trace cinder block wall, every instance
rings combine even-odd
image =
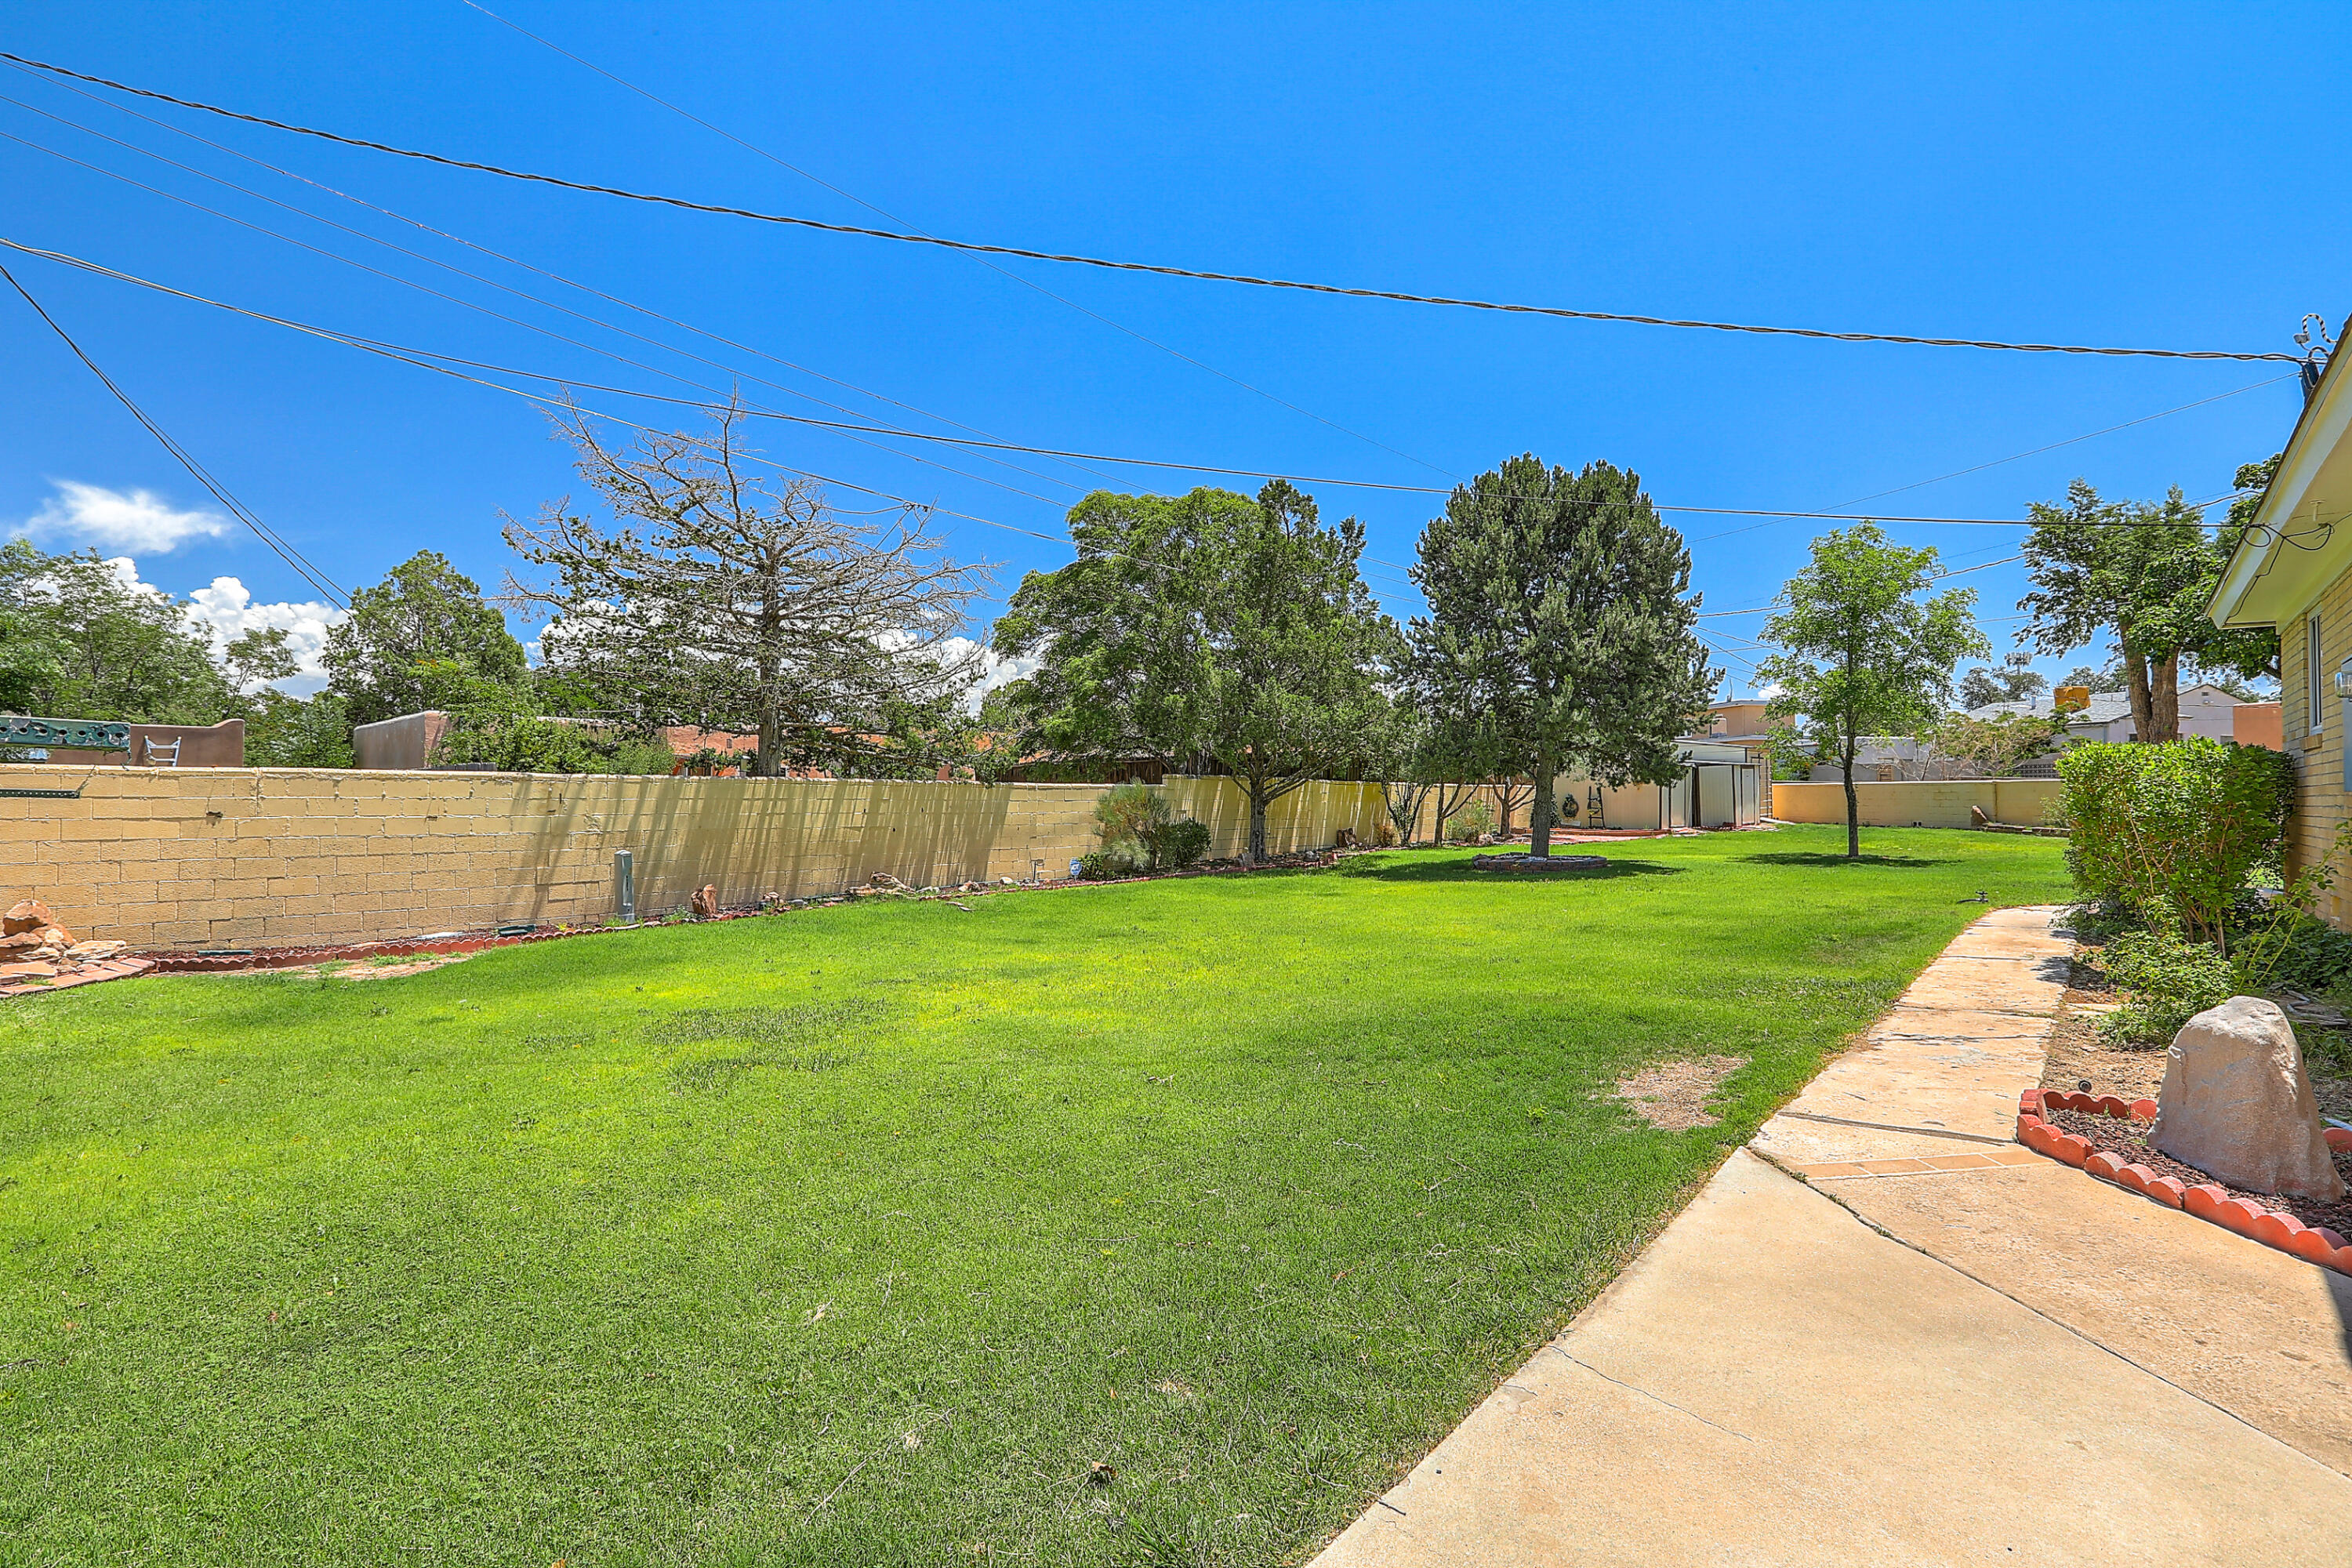
[[[299,770],[0,767],[0,789],[83,787],[79,799],[0,798],[0,896],[40,896],[76,934],[125,940],[140,947],[242,946],[389,938],[521,921],[597,922],[614,915],[613,851],[632,850],[640,913],[669,910],[709,882],[724,902],[830,895],[886,871],[917,887],[997,878],[1067,877],[1069,861],[1097,847],[1092,809],[1104,786]],[[1269,847],[1277,851],[1328,847],[1343,826],[1372,843],[1383,816],[1378,784],[1313,783],[1279,800],[1269,814]],[[1229,778],[1172,779],[1163,787],[1176,808],[1210,825],[1213,858],[1237,856],[1247,842],[1247,801]]]
[[[2061,791],[2056,780],[1981,779],[1978,780],[1858,783],[1855,787],[1861,823],[1867,826],[1888,826],[1970,827],[1970,806],[1979,806],[1995,822],[2040,826],[2048,805]],[[1771,813],[1781,821],[1814,824],[1844,824],[1846,809],[1843,784],[1780,782],[1773,785]]]

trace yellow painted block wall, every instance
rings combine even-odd
[[[613,853],[632,851],[640,913],[666,912],[709,882],[724,903],[832,895],[885,871],[914,886],[1067,875],[1069,862],[1097,846],[1092,809],[1104,786],[290,770],[99,768],[84,775],[47,765],[0,766],[0,787],[52,789],[83,782],[79,799],[0,798],[0,848],[10,867],[0,901],[38,895],[76,934],[124,940],[144,949],[371,940],[524,921],[588,923],[614,915]],[[1268,812],[1268,847],[1276,853],[1329,847],[1344,826],[1370,844],[1385,820],[1377,784],[1314,782],[1280,799]],[[1230,778],[1173,779],[1164,787],[1177,809],[1211,826],[1211,858],[1236,857],[1247,843],[1247,800]]]
[[[2280,622],[2282,715],[2284,750],[2298,775],[2295,808],[2288,830],[2289,874],[2326,854],[2348,809],[2343,781],[2345,739],[2341,700],[2333,694],[2332,677],[2352,651],[2352,574],[2331,583],[2315,604]],[[2321,619],[2320,673],[2322,691],[2315,716],[2313,710],[2308,685],[2307,619],[2315,607]],[[2352,923],[2352,889],[2337,888],[2323,895],[2317,911],[2341,928]]]
[[[2049,803],[2057,797],[2060,786],[2056,781],[2021,779],[1856,783],[1856,804],[1863,825],[1879,826],[1970,827],[1970,806],[1980,807],[1993,821],[2025,826],[2041,826]],[[1847,816],[1843,784],[1780,782],[1773,786],[1773,816],[1786,822],[1843,825]]]

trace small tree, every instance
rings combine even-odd
[[[1393,623],[1376,608],[1358,570],[1365,532],[1354,518],[1324,528],[1312,499],[1279,479],[1250,498],[1204,487],[1180,497],[1091,494],[1068,514],[1078,561],[1052,574],[1030,574],[992,632],[1000,655],[1039,659],[1038,669],[1006,690],[1021,721],[1023,749],[1064,760],[1104,760],[1147,752],[1184,772],[1213,761],[1231,773],[1249,801],[1249,856],[1265,858],[1267,807],[1313,778],[1358,771],[1375,749],[1398,644]]]
[[[674,724],[759,738],[748,773],[774,777],[792,765],[849,773],[908,773],[966,759],[972,726],[961,703],[976,678],[976,647],[956,637],[983,574],[943,558],[919,509],[909,507],[888,525],[856,523],[834,513],[821,487],[803,479],[777,484],[751,476],[731,406],[709,436],[646,435],[626,450],[608,447],[585,417],[567,413],[557,423],[574,446],[578,469],[621,522],[610,531],[553,501],[530,524],[509,519],[506,539],[527,562],[552,570],[553,581],[533,586],[509,576],[507,600],[553,616],[541,643],[551,677],[628,710],[642,726]]]
[[[1571,770],[1612,784],[1671,782],[1682,773],[1680,742],[1704,711],[1717,678],[1695,631],[1698,600],[1688,596],[1690,558],[1679,533],[1661,521],[1635,475],[1598,461],[1575,473],[1528,455],[1513,458],[1453,491],[1444,514],[1425,528],[1412,574],[1431,609],[1408,626],[1417,679],[1431,693],[1448,753],[1484,764],[1465,773],[1492,782],[1507,823],[1518,778],[1532,781],[1531,855],[1547,856],[1556,816],[1556,777]]]
[[[2045,714],[2008,713],[1980,720],[1963,713],[1948,715],[1920,734],[1934,756],[1974,768],[1981,776],[2010,777],[2020,764],[2059,747],[2066,732],[2067,712],[2056,711]]]
[[[1950,700],[1953,668],[1960,658],[1990,651],[1971,619],[1975,593],[1962,588],[1923,598],[1937,574],[1936,550],[1896,546],[1874,524],[1864,523],[1815,539],[1809,565],[1783,585],[1780,609],[1766,622],[1763,638],[1785,650],[1759,665],[1758,680],[1782,688],[1770,707],[1775,715],[1794,718],[1844,772],[1849,858],[1859,857],[1859,814],[1853,771],[1861,735],[1913,730],[1932,719]]]
[[[1958,702],[1963,710],[1972,710],[1999,703],[2014,702],[2030,699],[2051,686],[2047,678],[2031,668],[2031,654],[2020,650],[2008,655],[1998,671],[1980,665],[1969,669],[1960,682]]]
[[[421,551],[397,566],[377,585],[352,594],[350,615],[330,632],[322,654],[331,689],[343,700],[351,723],[364,724],[422,710],[429,704],[421,666],[457,664],[477,679],[516,687],[527,680],[528,664],[523,647],[509,632],[502,614],[485,601],[477,584],[437,552]]]

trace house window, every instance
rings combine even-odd
[[[2314,735],[2323,731],[2325,691],[2323,681],[2322,628],[2320,616],[2315,614],[2306,619],[2306,673],[2307,731]]]

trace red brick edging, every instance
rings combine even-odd
[[[2017,1139],[2035,1152],[2292,1255],[2352,1276],[2352,1244],[2332,1228],[2307,1226],[2291,1215],[2271,1211],[2210,1183],[2191,1186],[2107,1152],[2095,1152],[2088,1141],[2043,1121],[2043,1107],[2143,1121],[2154,1121],[2159,1108],[2153,1099],[2127,1102],[2116,1096],[2029,1089],[2021,1094],[2017,1120]],[[2325,1133],[2330,1149],[2352,1148],[2352,1131],[2332,1127]]]

